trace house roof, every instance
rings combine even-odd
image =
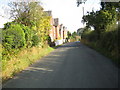
[[[44,11],[46,12],[48,16],[52,16],[52,11]]]

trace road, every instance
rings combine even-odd
[[[22,73],[17,74],[13,79],[11,79],[4,84],[3,87],[4,88],[118,88],[118,69],[111,61],[111,60],[100,54],[94,50],[86,46],[79,42],[72,42],[63,45],[60,47],[56,49],[47,56],[46,56],[39,60],[37,62],[21,72]]]

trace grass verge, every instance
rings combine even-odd
[[[15,56],[10,56],[13,57],[9,60],[2,60],[2,83],[3,83],[7,80],[11,78],[16,74],[28,67],[28,66],[32,64],[36,61],[43,57],[44,56],[48,55],[50,52],[54,50],[54,49],[50,47],[42,48],[38,47],[34,47],[32,48],[28,48],[21,51]]]
[[[89,40],[83,39],[82,39],[81,42],[91,48],[95,50],[105,56],[111,59],[114,64],[118,67],[120,68],[120,61],[118,56],[118,52],[117,54],[118,50],[114,50],[113,48],[113,52],[109,52],[106,48],[101,47],[98,45],[97,44],[97,43],[87,41]]]

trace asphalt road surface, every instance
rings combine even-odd
[[[118,69],[111,61],[111,60],[100,54],[94,50],[86,46],[79,42],[74,42],[70,43],[67,43],[56,49],[47,56],[46,56],[39,60],[37,62],[21,72],[22,73],[17,74],[14,78],[7,81],[3,86],[3,88],[118,88]]]

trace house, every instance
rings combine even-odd
[[[63,41],[64,43],[67,37],[67,32],[68,32],[66,27],[64,25],[63,28]]]
[[[61,44],[66,41],[65,40],[67,37],[67,30],[65,29],[68,29],[64,26],[62,25],[64,24],[59,24],[59,18],[53,18],[52,15],[52,11],[45,11],[48,15],[48,16],[52,17],[50,19],[50,23],[52,27],[50,31],[49,30],[49,35],[51,39],[52,43],[54,41],[56,42],[56,46],[57,45]]]
[[[63,24],[61,24],[59,30],[59,34],[62,40],[63,39],[63,35],[64,37],[63,32],[64,34],[63,29]]]
[[[50,18],[51,30],[49,30],[49,35],[51,39],[52,43],[55,39],[55,30],[54,23],[54,19],[52,17],[52,11],[45,11],[48,16],[50,16]]]
[[[59,28],[60,30],[59,19],[58,18],[54,18],[54,22],[55,34],[55,39],[60,39]]]

